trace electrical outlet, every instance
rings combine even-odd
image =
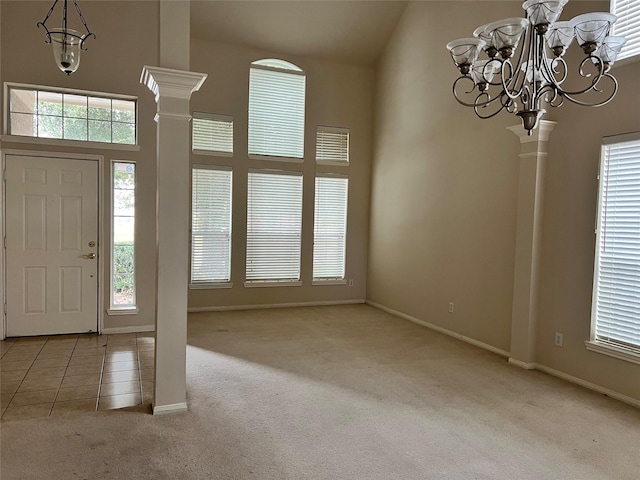
[[[555,335],[555,346],[562,347],[563,345],[563,334],[558,332],[556,332]]]
[[[348,283],[349,287],[353,287],[354,285],[354,279],[349,279]]]
[[[455,309],[455,304],[452,302],[450,302],[448,308],[449,313],[452,314],[454,313]]]

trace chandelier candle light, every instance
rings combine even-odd
[[[616,94],[618,87],[617,81],[610,73],[611,68],[626,41],[624,37],[608,36],[610,29],[617,17],[609,13],[599,12],[581,14],[569,21],[557,21],[568,0],[528,0],[521,5],[526,12],[526,18],[509,18],[490,23],[477,28],[473,33],[473,38],[464,38],[453,41],[446,45],[461,75],[453,83],[453,94],[459,103],[473,108],[477,116],[484,119],[493,117],[503,110],[521,117],[524,129],[529,133],[537,126],[539,118],[546,112],[541,105],[543,101],[554,108],[562,105],[565,99],[582,106],[600,106],[609,102]],[[568,68],[563,56],[574,39],[586,55],[577,69],[584,86],[574,91],[564,90],[562,86],[568,75]],[[485,52],[488,59],[478,60],[481,51]]]
[[[46,43],[52,44],[54,58],[59,69],[68,75],[75,72],[79,66],[81,50],[86,50],[84,43],[88,37],[96,38],[95,34],[91,33],[78,5],[77,0],[73,0],[73,4],[80,19],[86,31],[84,34],[76,30],[68,28],[67,15],[67,0],[63,0],[62,21],[62,27],[49,29],[45,24],[52,14],[59,0],[55,0],[44,20],[37,23],[38,28],[43,27],[46,32]]]

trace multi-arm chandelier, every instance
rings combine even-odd
[[[609,73],[611,68],[626,41],[624,37],[608,36],[610,29],[617,17],[609,13],[589,13],[580,15],[569,21],[557,21],[568,0],[528,0],[521,5],[526,12],[526,18],[510,18],[483,25],[473,32],[474,38],[463,38],[451,42],[446,46],[461,74],[453,83],[453,93],[459,103],[473,108],[477,116],[484,119],[493,117],[503,110],[521,117],[524,127],[530,135],[545,111],[542,107],[543,102],[553,107],[561,106],[565,99],[577,104],[587,106],[600,106],[609,102],[616,94],[618,87],[616,79]],[[586,55],[577,68],[582,85],[575,90],[564,90],[562,86],[568,76],[568,66],[562,57],[574,38]],[[484,60],[478,60],[481,50],[489,57]]]
[[[59,0],[55,0],[44,20],[37,23],[38,27],[42,26],[46,32],[46,43],[52,43],[54,58],[59,69],[68,75],[76,71],[79,66],[81,50],[87,50],[84,46],[85,40],[89,37],[95,38],[95,34],[91,33],[78,5],[77,0],[73,0],[76,11],[86,31],[84,34],[74,29],[68,28],[67,13],[67,0],[63,0],[62,23],[62,27],[49,29],[46,25],[47,21],[52,14]]]

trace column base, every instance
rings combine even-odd
[[[166,405],[158,405],[160,406],[153,405],[152,409],[153,415],[161,415],[165,414],[178,413],[188,411],[188,407],[186,402],[181,403]]]

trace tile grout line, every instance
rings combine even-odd
[[[21,381],[13,394],[12,393],[11,399],[7,405],[7,407],[0,418],[4,418],[4,416],[11,405],[19,389],[29,373],[33,365],[43,349],[45,344],[48,342],[48,338],[42,345],[35,356]],[[10,349],[19,342],[15,341]]]
[[[140,404],[144,404],[144,391],[142,381],[140,358],[138,344],[138,333],[136,333],[136,357],[138,369],[138,370],[139,391],[141,400]]]
[[[68,369],[71,361],[71,358],[73,358],[73,353],[75,352],[79,338],[80,337],[76,337],[76,340],[66,365],[65,368],[64,372],[56,393],[55,397],[48,416],[51,416],[52,413],[54,408],[57,401],[58,396]],[[46,343],[45,341],[45,346],[47,342],[48,343],[49,339],[48,338]]]
[[[102,393],[102,389],[104,374],[104,370],[106,362],[106,358],[109,345],[109,341],[110,339],[109,335],[105,335],[105,340],[106,340],[104,353],[102,362],[99,382],[96,403],[96,411],[99,410]]]

